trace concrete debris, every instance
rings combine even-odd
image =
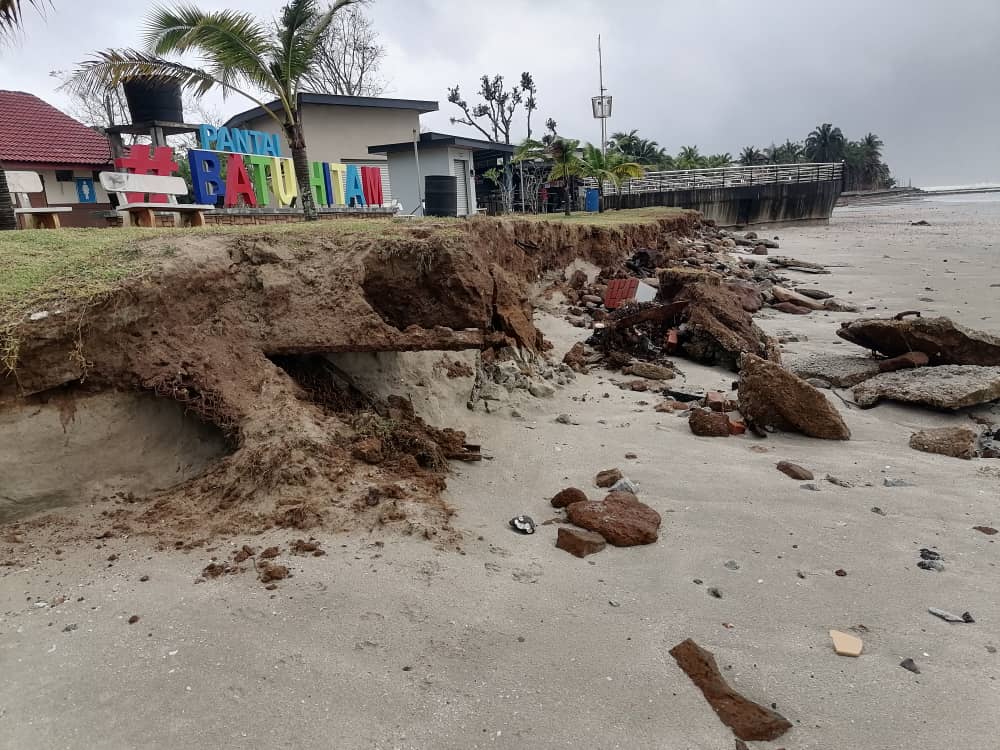
[[[907,658],[901,661],[899,666],[911,672],[916,674],[920,674],[921,672],[912,658]]]
[[[625,492],[637,496],[639,493],[639,485],[625,476],[610,487],[610,492]]]
[[[648,544],[657,541],[661,518],[657,512],[637,499],[634,495],[624,492],[612,492],[601,501],[578,502],[567,507],[567,516],[572,523],[588,530],[600,533],[611,545],[624,547]]]
[[[580,558],[602,551],[606,546],[606,539],[599,533],[577,528],[563,526],[558,528],[556,546]]]
[[[916,403],[941,409],[956,409],[989,402],[1000,398],[1000,366],[993,367],[966,365],[944,365],[881,374],[855,386],[853,393],[855,402],[863,407],[872,407],[882,399]]]
[[[769,256],[768,263],[773,266],[785,269],[817,274],[828,274],[831,272],[821,265],[785,256]]]
[[[1000,366],[1000,337],[988,333],[967,328],[955,323],[946,317],[926,318],[902,318],[898,316],[890,319],[880,318],[863,319],[842,323],[837,335],[845,340],[889,357],[896,357],[913,351],[925,353],[933,365],[961,365]]]
[[[926,366],[930,363],[928,355],[922,352],[907,352],[907,353],[888,359],[878,361],[878,368],[880,372],[891,372],[899,370]]]
[[[771,293],[778,302],[784,302],[789,303],[812,310],[820,310],[824,307],[823,303],[804,295],[790,289],[775,285],[771,289]]]
[[[978,434],[971,429],[946,427],[922,430],[912,434],[909,441],[909,447],[925,452],[938,454],[968,460],[973,458],[977,454]]]
[[[998,534],[998,529],[988,526],[981,526],[974,526],[973,529],[990,536]]]
[[[698,408],[692,410],[687,421],[692,433],[702,437],[729,437],[731,433],[731,423],[727,414],[713,411],[709,409]]]
[[[637,377],[660,381],[673,379],[676,375],[676,371],[670,367],[653,363],[638,361],[623,369],[623,374],[632,375]]]
[[[741,412],[748,421],[758,427],[800,432],[808,436],[826,439],[846,440],[850,438],[850,431],[835,408],[821,392],[781,366],[747,353],[743,357],[739,385],[739,400]]]
[[[829,353],[817,353],[804,355],[786,356],[783,361],[787,369],[805,380],[819,378],[838,388],[849,388],[880,373],[879,361],[866,356],[848,355]]]
[[[737,738],[746,741],[770,741],[778,738],[791,728],[792,724],[779,713],[751,701],[730,687],[721,674],[712,653],[700,647],[690,638],[673,647],[670,652],[679,666],[699,689],[722,722],[732,729]]]

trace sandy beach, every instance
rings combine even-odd
[[[936,747],[995,748],[1000,734],[1000,603],[996,595],[1000,544],[972,527],[1000,525],[1000,460],[959,460],[910,449],[909,434],[922,427],[970,425],[968,413],[948,414],[890,404],[860,411],[831,396],[853,433],[850,442],[829,442],[786,433],[718,439],[694,437],[685,419],[652,410],[657,397],[619,389],[605,370],[580,376],[550,399],[525,399],[494,414],[467,411],[461,381],[417,380],[428,353],[368,359],[386,393],[407,382],[417,405],[430,421],[467,430],[491,460],[455,467],[445,497],[464,536],[460,551],[437,549],[427,540],[372,534],[321,535],[327,556],[292,558],[294,577],[268,592],[250,574],[193,584],[214,551],[161,552],[143,537],[94,541],[0,570],[0,748],[351,748],[461,750],[472,748],[594,748],[732,750],[735,739],[667,651],[688,637],[713,652],[729,683],[753,701],[777,708],[794,726],[782,739],[750,747],[799,749]],[[807,280],[875,316],[917,309],[990,332],[1000,327],[1000,193],[837,210],[829,226],[781,227],[765,232],[780,239],[782,254],[831,265],[832,273]],[[663,516],[660,540],[646,547],[612,548],[582,560],[554,548],[557,525],[541,525],[533,537],[512,532],[506,521],[522,512],[541,522],[557,516],[547,498],[572,485],[599,499],[593,475],[614,466],[640,485],[640,497]],[[858,350],[834,334],[849,312],[790,316],[766,309],[755,318],[768,333],[788,332],[801,340],[784,346],[786,354]],[[559,357],[587,334],[565,322],[552,301],[540,305],[536,319]],[[672,388],[729,388],[734,374],[677,359],[682,375]],[[862,633],[865,653],[855,660],[834,654],[828,630]],[[774,468],[785,459],[815,472],[817,492]],[[928,606],[976,616],[973,624],[949,624],[927,613]],[[945,571],[918,570],[919,549],[939,550]],[[286,544],[293,536],[276,530],[253,544]],[[917,662],[919,675],[898,666],[906,657]],[[1000,406],[975,411],[1000,421]],[[828,474],[852,484],[845,488],[822,480]],[[220,542],[221,553],[250,539]],[[556,423],[562,413],[578,424]]]

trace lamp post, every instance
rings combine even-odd
[[[606,94],[606,90],[603,83],[603,60],[601,42],[601,38],[598,34],[599,72],[599,87],[600,95],[592,98],[592,104],[593,118],[601,120],[601,148],[602,156],[606,156],[606,145],[607,137],[606,120],[611,117],[612,107],[612,97]]]

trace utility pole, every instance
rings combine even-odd
[[[606,90],[603,81],[603,59],[601,43],[601,36],[599,33],[598,38],[599,68],[599,91],[602,103],[604,100]],[[606,143],[607,139],[606,124],[606,117],[601,117],[601,133],[602,131],[601,146],[602,156],[606,158]]]

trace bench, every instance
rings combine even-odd
[[[117,193],[119,201],[118,211],[127,212],[137,225],[143,227],[156,227],[155,212],[168,212],[186,216],[190,226],[199,227],[205,225],[203,212],[215,209],[215,205],[199,204],[181,204],[177,202],[177,196],[187,196],[188,190],[185,182],[181,177],[133,174],[120,172],[101,172],[100,183],[109,192]],[[166,202],[129,202],[128,193],[166,195]]]
[[[59,214],[72,211],[72,207],[31,207],[29,194],[43,192],[43,185],[40,177],[37,172],[23,171],[6,171],[5,174],[8,187],[16,202],[15,215],[24,216],[26,227],[38,227],[56,229],[60,227]]]

